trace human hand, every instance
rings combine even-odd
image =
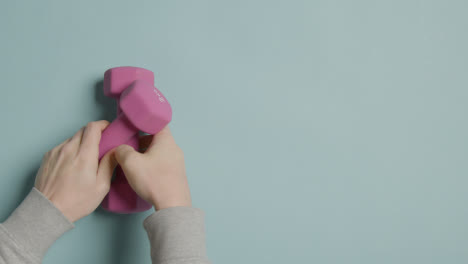
[[[128,145],[121,145],[115,149],[115,155],[116,159],[122,168],[130,185],[138,195],[150,203],[158,210],[170,207],[183,206],[191,206],[191,202],[190,193],[185,170],[183,153],[176,143],[168,127],[166,127],[155,135],[144,136],[140,140],[140,144],[142,148],[147,148],[144,153],[138,152]]]
[[[73,137],[68,139],[45,154],[43,158],[41,166],[36,177],[35,187],[46,197],[72,222],[74,222],[94,211],[99,205],[109,190],[112,174],[117,163],[112,151],[106,154],[99,163],[98,157],[99,153],[99,145],[102,131],[108,126],[109,122],[105,121],[88,122],[88,125],[79,130]]]

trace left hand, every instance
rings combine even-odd
[[[99,163],[98,157],[99,153],[99,144],[102,132],[110,123],[106,121],[89,122],[86,127],[79,130],[75,135],[54,148],[44,155],[41,166],[36,177],[35,187],[45,196],[72,222],[90,214],[97,208],[109,190],[113,171],[117,164],[112,150],[106,154]]]

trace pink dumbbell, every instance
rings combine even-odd
[[[111,189],[104,199],[101,205],[103,208],[109,211],[119,213],[132,213],[145,211],[151,208],[153,206],[144,200],[135,193],[128,183],[126,178],[120,166],[118,166],[115,172],[115,176],[111,184]],[[117,67],[107,70],[104,75],[104,94],[109,97],[116,99],[118,104],[117,115],[121,113],[119,102],[120,95],[130,84],[136,80],[144,80],[152,84],[154,83],[154,76],[153,72],[143,68],[126,66],[128,67]],[[139,140],[138,135],[134,135],[126,144],[138,150],[139,144]]]
[[[99,147],[99,159],[110,150],[122,144],[126,143],[140,131],[150,134],[156,134],[170,122],[172,115],[172,110],[169,104],[160,91],[156,89],[153,85],[143,80],[138,80],[133,82],[130,86],[123,91],[120,97],[120,106],[121,112],[115,120],[103,131],[101,141]],[[126,182],[124,184],[114,180],[111,185],[111,189],[103,204],[104,208],[114,212],[125,213],[142,211],[138,207],[138,203],[131,205],[136,207],[129,208],[128,201],[120,199],[127,196],[119,192],[133,192]],[[126,185],[126,188],[122,187]]]

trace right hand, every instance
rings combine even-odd
[[[176,143],[168,127],[167,126],[156,135],[143,136],[140,140],[140,146],[147,149],[143,154],[126,145],[121,145],[115,149],[115,158],[122,168],[130,185],[140,197],[152,204],[157,211],[166,208],[180,206],[191,206],[191,201],[189,188],[185,170],[183,152]]]

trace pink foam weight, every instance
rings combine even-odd
[[[128,183],[125,175],[120,166],[117,166],[114,178],[111,184],[110,191],[103,200],[101,204],[102,208],[108,211],[119,213],[132,213],[145,211],[151,208],[153,206],[138,196]],[[154,83],[154,73],[144,68],[125,66],[127,67],[118,67],[107,70],[104,75],[104,92],[106,96],[117,99],[118,107],[117,114],[121,114],[121,110],[119,104],[120,95],[128,86],[136,80],[144,80],[152,84]],[[138,135],[134,135],[128,142],[124,143],[136,149],[138,149]]]
[[[149,84],[154,84],[154,73],[151,71],[143,68],[126,66],[124,67],[118,67],[112,68],[106,71],[104,75],[104,94],[109,97],[115,98],[119,98],[122,92],[128,87],[136,80],[146,80]]]
[[[138,148],[138,139],[136,136],[139,130],[150,134],[154,134],[158,132],[168,124],[172,117],[172,110],[167,100],[158,89],[146,81],[142,80],[138,80],[134,82],[122,93],[120,98],[121,112],[117,119],[113,122],[103,132],[100,144],[100,149],[99,158],[113,148],[124,143],[128,144],[135,148]],[[129,213],[145,211],[151,208],[151,205],[136,195],[129,185],[121,170],[117,170],[115,178],[111,185],[111,190],[103,201],[102,207],[107,210],[120,213]]]

